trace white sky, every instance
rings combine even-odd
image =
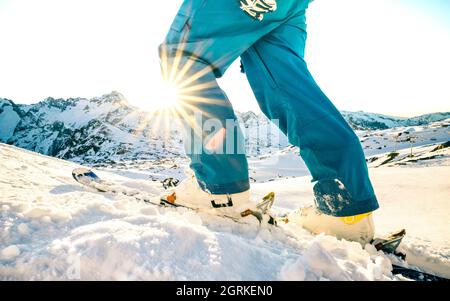
[[[160,79],[157,47],[163,38],[182,0],[4,0],[0,0],[0,97],[6,97],[20,103],[33,103],[48,97],[94,97],[116,90],[124,94],[132,104],[146,108],[161,102]],[[359,110],[404,116],[409,116],[438,111],[450,111],[450,0],[317,0],[312,3],[308,13],[309,33],[306,58],[311,71],[322,88],[341,110]],[[241,111],[258,108],[256,102],[244,76],[236,63],[220,81],[223,89],[227,92],[236,109]]]

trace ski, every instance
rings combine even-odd
[[[403,267],[398,265],[393,265],[393,269],[392,273],[395,275],[401,275],[406,278],[417,281],[441,281],[450,282],[450,279],[445,278],[441,277],[431,274],[410,268]]]
[[[151,195],[151,196],[143,192],[127,188],[109,181],[103,180],[91,170],[86,168],[77,168],[72,171],[72,176],[76,181],[84,186],[92,188],[103,193],[111,193],[133,198],[137,201],[141,201],[150,204],[161,207],[172,208],[184,208],[192,211],[209,213],[207,211],[181,204],[173,203],[160,199],[160,197]],[[276,225],[275,219],[268,215],[266,215],[274,202],[275,193],[270,193],[263,198],[261,202],[256,205],[257,211],[247,210],[241,213],[241,217],[254,216],[261,224],[266,223],[272,226]],[[167,178],[161,182],[164,189],[169,189],[178,185],[179,181],[172,178]],[[217,216],[233,220],[235,222],[245,224],[242,219],[222,214]]]
[[[401,242],[406,235],[406,231],[407,230],[403,229],[396,232],[394,232],[383,238],[376,238],[371,242],[375,247],[378,251],[382,251],[387,254],[392,254],[396,256],[402,260],[402,261],[406,261],[406,254],[398,251],[398,248]],[[406,278],[417,281],[450,281],[450,280],[445,278],[430,274],[416,269],[393,264],[393,268],[392,273],[395,275],[401,275]]]

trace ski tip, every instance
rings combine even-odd
[[[80,179],[84,177],[88,177],[95,180],[99,179],[99,178],[92,170],[82,167],[84,168],[77,168],[72,171],[72,175],[74,179],[78,182],[80,182]]]
[[[89,170],[85,168],[77,168],[72,171],[72,176],[74,179],[74,180],[78,182],[79,181],[79,177],[84,174],[87,174],[85,173],[90,171]]]
[[[75,168],[72,172],[72,174],[76,175],[80,174],[84,174],[87,173],[92,172],[91,170],[87,168],[82,167],[80,168]]]

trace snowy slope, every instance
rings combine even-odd
[[[425,126],[405,127],[399,127],[385,130],[367,131],[356,131],[359,137],[370,167],[388,166],[421,165],[448,166],[449,164],[446,155],[450,146],[450,119],[431,123]],[[298,160],[299,154],[299,149],[295,147],[290,146],[271,154],[262,155],[249,157],[251,178],[257,181],[272,181],[278,178],[287,178],[292,177],[305,176],[309,174],[308,170],[305,164],[302,160]],[[411,146],[413,151],[411,156]]]
[[[372,131],[358,131],[362,145],[367,156],[371,156],[382,153],[391,152],[396,152],[400,150],[410,148],[411,146],[415,147],[443,143],[450,141],[450,119],[430,123],[426,125],[416,126],[397,127],[392,129]]]
[[[163,209],[133,201],[126,197],[97,193],[84,188],[75,183],[69,174],[76,164],[44,156],[0,143],[0,164],[2,171],[0,175],[0,280],[13,279],[47,279],[196,280],[385,280],[403,279],[391,274],[391,263],[387,256],[368,247],[364,251],[359,244],[342,241],[326,236],[313,237],[308,232],[293,226],[285,226],[279,229],[263,229],[250,225],[243,225],[204,214],[196,214],[180,209]],[[448,229],[450,207],[448,203],[450,170],[447,166],[424,167],[418,165],[406,167],[379,167],[371,170],[382,207],[375,217],[381,233],[404,225],[410,233],[403,247],[411,257],[412,263],[443,276],[450,277],[450,239]],[[270,190],[278,191],[277,210],[281,211],[311,202],[310,178],[306,176],[287,179],[277,178],[277,172],[289,166],[281,163],[271,176],[275,181],[253,183],[253,197],[257,199]],[[117,169],[105,168],[98,172],[101,177],[119,182],[129,187],[142,189],[155,197],[161,189],[159,182],[150,180],[155,170],[141,169]],[[252,168],[257,171],[261,168],[252,163]],[[169,172],[177,173],[177,168]]]

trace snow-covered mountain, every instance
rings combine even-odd
[[[381,114],[361,112],[353,112],[343,111],[342,113],[344,117],[355,130],[380,130],[392,128],[397,127],[414,126],[418,126],[430,124],[430,123],[444,120],[450,118],[450,112],[443,112],[427,114],[411,118],[402,118],[389,116]]]
[[[150,160],[178,156],[184,152],[182,145],[182,126],[174,119],[167,123],[157,112],[146,112],[130,105],[120,93],[112,92],[101,97],[90,99],[79,98],[67,99],[57,99],[49,98],[36,104],[28,105],[18,105],[8,99],[0,99],[0,141],[51,156],[94,165],[133,160]],[[279,149],[288,145],[286,137],[279,133],[278,129],[265,118],[250,112],[238,115],[245,133],[248,153],[257,154],[275,149]],[[176,116],[168,116],[175,119]]]
[[[97,98],[89,99],[77,98],[64,100],[49,98],[34,105],[17,105],[7,100],[0,100],[0,140],[29,150],[56,157],[94,164],[112,162],[116,160],[155,159],[162,156],[166,157],[180,153],[179,129],[159,127],[154,115],[139,110],[131,106],[120,93],[114,92]]]
[[[155,112],[146,112],[130,105],[122,94],[116,92],[91,99],[80,98],[62,99],[48,98],[41,102],[30,105],[20,105],[6,99],[0,99],[0,141],[44,154],[86,164],[99,165],[138,160],[151,160],[169,158],[183,154],[182,139],[182,129],[178,122],[172,121],[167,123]],[[274,153],[288,146],[287,138],[264,116],[249,112],[237,114],[246,138],[247,154],[251,156]],[[450,118],[450,113],[436,113],[409,119],[404,119],[363,112],[342,112],[353,128],[360,130],[386,129],[401,126],[425,125],[431,122]]]

